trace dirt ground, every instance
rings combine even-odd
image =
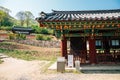
[[[45,65],[49,63],[49,61],[36,61],[38,60],[32,61],[27,61],[14,58],[6,56],[7,55],[0,54],[3,59],[1,59],[5,61],[1,64],[0,65],[0,80],[21,80],[21,78],[25,78],[23,77],[25,76],[26,77],[28,75],[32,75],[36,73],[40,74],[41,72],[42,74],[42,69]],[[25,79],[22,79],[23,80]]]
[[[53,74],[49,73],[45,73],[44,74],[43,69],[47,64],[51,63],[48,61],[36,61],[38,60],[31,61],[27,61],[14,58],[12,58],[2,54],[0,54],[0,56],[4,59],[1,59],[5,61],[1,64],[0,65],[0,80],[95,80],[93,79],[98,80],[119,80],[120,78],[120,74],[83,74],[81,73],[82,74],[74,73],[51,73]]]

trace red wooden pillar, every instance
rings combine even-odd
[[[67,40],[63,34],[63,36],[61,42],[61,56],[67,58]]]
[[[97,62],[96,53],[95,40],[95,39],[90,37],[89,40],[89,59],[91,64],[96,64]]]

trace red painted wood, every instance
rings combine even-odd
[[[67,40],[64,36],[64,49],[65,47],[64,51],[65,57],[67,60]]]
[[[39,25],[40,27],[44,27],[44,26],[41,22]]]
[[[89,55],[90,63],[92,64],[96,64],[97,62],[96,53],[95,40],[94,38],[89,38]]]
[[[63,39],[61,41],[61,56],[67,58],[67,41],[64,35],[63,34]]]
[[[61,40],[61,56],[64,57],[64,40]]]

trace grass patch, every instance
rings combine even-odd
[[[56,61],[52,61],[50,62],[42,68],[42,73],[51,73],[49,74],[54,73],[56,72],[53,70],[52,69],[52,73],[50,70],[47,69]]]
[[[0,59],[0,65],[3,61],[4,63],[4,61]]]
[[[65,70],[66,73],[70,73],[81,74],[81,71],[77,71],[76,69],[72,70]]]
[[[36,36],[36,40],[42,40],[49,41],[53,38],[52,37],[48,35],[38,34]]]
[[[42,52],[44,53],[37,51],[28,51],[14,50],[4,49],[0,49],[0,53],[3,53],[9,56],[16,58],[27,60],[41,60],[54,61],[57,59],[58,53],[54,52],[56,53],[53,52],[52,54],[49,52]]]
[[[59,55],[60,52],[59,51],[45,50],[33,51],[29,50],[29,46],[28,48],[25,46],[21,46],[14,43],[8,42],[1,42],[0,45],[0,53],[3,53],[9,56],[16,58],[27,60],[44,60],[51,61],[55,61],[60,54]],[[23,49],[25,50],[20,50]]]
[[[0,42],[0,48],[3,49],[11,50],[20,49],[28,49],[28,47],[19,45],[13,42]]]
[[[36,59],[34,57],[30,56],[30,52],[26,51],[13,50],[5,49],[0,49],[0,53],[3,53],[9,56],[16,58],[27,60],[31,60]]]

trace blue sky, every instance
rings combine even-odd
[[[39,16],[39,14],[41,11],[48,12],[48,13],[51,12],[52,8],[54,10],[70,10],[68,11],[73,10],[94,10],[109,9],[120,9],[120,0],[0,0],[0,6],[6,7],[7,8],[11,10],[13,12],[9,13],[14,17],[15,17],[16,13],[20,11],[31,11],[35,17]]]

